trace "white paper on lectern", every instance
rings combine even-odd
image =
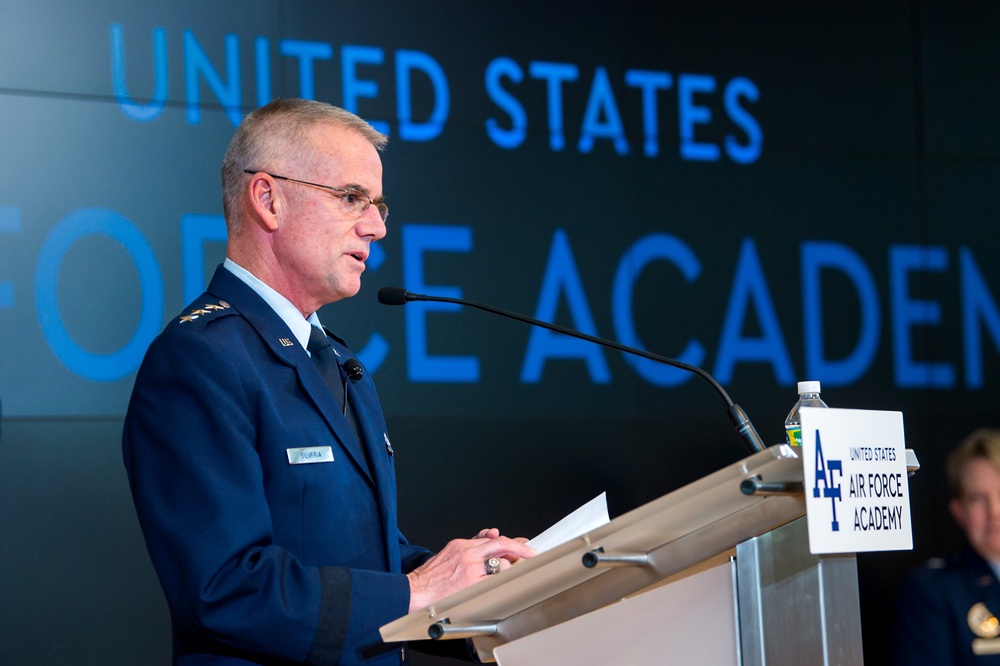
[[[540,553],[555,547],[604,525],[610,522],[606,499],[606,493],[602,492],[600,495],[571,513],[533,539],[526,543],[536,551]]]

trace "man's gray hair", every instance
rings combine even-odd
[[[241,231],[241,199],[248,176],[243,169],[269,170],[278,168],[293,157],[301,157],[301,153],[309,144],[308,132],[315,126],[326,125],[341,127],[361,135],[380,151],[386,146],[387,137],[373,128],[370,124],[355,114],[327,103],[302,99],[278,99],[253,111],[245,117],[237,129],[229,145],[222,164],[223,209],[229,232],[234,235]]]

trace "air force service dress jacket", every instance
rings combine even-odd
[[[175,664],[294,663],[400,664],[401,650],[380,644],[378,627],[408,612],[409,583],[403,574],[427,560],[431,553],[409,544],[397,528],[396,489],[392,452],[375,388],[368,374],[347,383],[348,398],[358,421],[359,440],[307,352],[276,313],[254,290],[220,265],[205,293],[153,341],[139,371],[123,429],[123,455],[141,527],[171,612]],[[324,462],[291,465],[290,459],[303,449]],[[340,340],[331,339],[342,360],[354,356]]]
[[[947,559],[935,558],[909,573],[901,585],[894,619],[893,662],[894,666],[979,666],[1000,665],[1000,627],[990,620],[990,615],[1000,616],[1000,583],[989,564],[970,548]],[[970,625],[970,616],[976,632]]]

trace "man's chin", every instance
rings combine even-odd
[[[337,285],[333,294],[333,300],[329,302],[355,297],[359,293],[361,286],[360,280],[357,283],[344,285],[345,284]]]
[[[974,545],[974,550],[985,559],[993,561],[1000,561],[1000,539],[992,539],[986,542]]]

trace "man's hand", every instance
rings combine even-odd
[[[519,559],[531,557],[536,552],[525,544],[526,539],[502,537],[496,528],[482,530],[474,539],[457,539],[450,542],[439,552],[422,565],[407,575],[410,587],[410,599],[409,612],[425,607],[438,600],[465,588],[486,576],[485,561],[494,557],[501,559],[501,570],[505,570]]]

